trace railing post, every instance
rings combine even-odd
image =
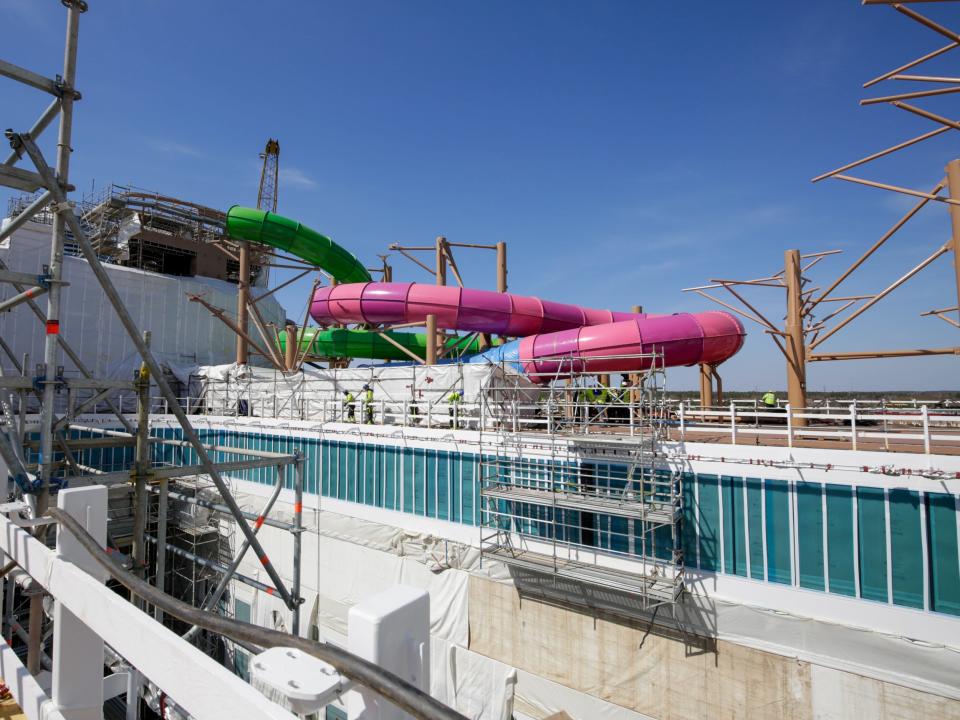
[[[731,442],[731,444],[736,445],[737,443],[736,412],[735,405],[732,399],[729,406],[730,412]]]
[[[849,413],[851,432],[851,445],[853,450],[857,450],[857,426],[856,407],[855,403],[851,403],[849,407]]]
[[[682,399],[679,403],[679,411],[680,433],[680,440],[685,442],[685,404]]]
[[[928,406],[925,404],[921,406],[921,413],[923,426],[924,454],[930,454],[931,450],[931,443],[929,421]]]
[[[788,448],[792,448],[794,439],[793,432],[793,421],[791,404],[788,401],[785,406],[787,427],[787,436]]]
[[[103,717],[103,665],[104,641],[62,605],[60,601],[54,600],[54,621],[52,701],[65,717],[82,719]],[[78,520],[100,545],[106,545],[107,511],[107,487],[99,485],[62,490],[58,495],[58,507]],[[90,556],[75,537],[66,531],[57,532],[57,556],[73,563],[102,582],[106,579],[104,571]]]

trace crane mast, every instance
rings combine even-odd
[[[275,213],[277,209],[278,193],[279,163],[280,146],[278,140],[269,139],[264,150],[260,155],[263,161],[258,195],[257,208],[268,212]]]

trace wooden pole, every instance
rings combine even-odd
[[[699,365],[699,382],[700,402],[701,408],[707,408],[713,406],[714,402],[712,378],[712,372],[710,366],[704,362]]]
[[[953,205],[949,205],[952,228],[953,255],[958,303],[960,309],[960,207]],[[960,200],[960,159],[954,159],[948,163],[946,170],[950,195],[955,199]],[[957,318],[960,319],[960,313]]]
[[[436,255],[435,266],[436,284],[442,286],[447,284],[447,260],[444,245],[447,239],[443,236],[438,236],[436,239],[435,251]],[[438,331],[436,325],[436,316],[434,316],[433,325],[433,331],[430,332],[428,323],[428,338],[434,338],[433,344],[428,343],[427,364],[431,365],[436,364],[437,358],[437,348],[444,345],[446,336],[442,331]],[[433,359],[434,360],[430,360],[431,350]]]
[[[505,242],[501,241],[496,244],[497,262],[497,291],[502,293],[507,292],[507,247]]]
[[[286,372],[291,372],[295,369],[296,363],[296,358],[298,346],[298,338],[297,325],[290,323],[286,325],[285,334],[285,351],[284,364]]]
[[[248,308],[250,273],[250,256],[249,243],[245,241],[239,241],[239,272],[237,306],[237,325],[246,332],[248,327]],[[236,343],[236,356],[235,360],[237,364],[247,364],[249,355],[247,341],[242,335],[238,333]]]
[[[805,370],[806,352],[803,328],[801,266],[800,250],[785,250],[785,270],[784,277],[787,288],[786,347],[787,361],[787,380],[788,400],[792,410],[799,410],[806,407],[806,375]],[[803,426],[807,421],[803,418],[795,418],[792,423],[796,426]]]
[[[426,360],[426,365],[435,365],[437,361],[437,348],[436,341],[429,341],[436,338],[437,334],[437,328],[436,315],[428,314],[426,317],[426,333],[427,337]]]

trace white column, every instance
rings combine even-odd
[[[348,647],[351,652],[392,672],[426,692],[430,692],[430,666],[429,653],[430,603],[429,594],[421,589],[399,585],[353,606],[348,613]],[[406,720],[411,717],[369,689],[359,687],[348,695],[349,717],[354,720]]]
[[[52,684],[52,702],[67,720],[102,720],[103,704],[103,669],[104,641],[79,620],[58,601],[54,603],[54,646]],[[63,490],[58,494],[58,508],[64,510],[79,521],[101,546],[106,544],[107,500],[107,487],[96,485],[87,487]],[[101,581],[105,581],[106,575],[72,534],[60,528],[57,534],[57,556],[71,562]]]

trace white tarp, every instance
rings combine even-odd
[[[198,303],[189,302],[187,294],[200,295],[233,318],[236,308],[236,286],[225,281],[196,277],[176,277],[105,263],[107,272],[137,326],[151,332],[151,347],[159,361],[172,369],[176,376],[185,378],[193,367],[228,362],[235,357],[236,335]],[[63,278],[69,285],[63,291],[60,333],[96,377],[129,378],[139,365],[140,359],[104,293],[85,260],[68,254],[64,259]],[[0,257],[12,271],[39,275],[49,262],[50,226],[29,223],[0,246]],[[22,303],[10,312],[0,313],[0,334],[11,347],[18,360],[28,353],[31,366],[42,361],[45,330],[29,307]],[[266,321],[283,324],[285,312],[272,296],[257,304]],[[18,293],[11,284],[1,283],[0,301]],[[67,377],[79,375],[69,359],[61,355]],[[9,359],[0,355],[4,368],[12,368]],[[46,300],[41,297],[40,306],[45,310]]]
[[[513,716],[514,690],[517,680],[517,669],[433,636],[431,640],[430,656],[431,660],[431,695],[473,720],[510,720]]]
[[[341,410],[344,391],[350,391],[357,400],[357,418],[360,413],[359,403],[364,385],[372,387],[378,415],[382,411],[400,415],[415,402],[420,414],[425,415],[431,407],[437,412],[447,412],[447,398],[454,389],[460,392],[466,405],[479,402],[482,392],[498,388],[487,397],[493,402],[510,404],[515,398],[526,404],[533,403],[541,391],[526,379],[512,374],[507,377],[499,366],[479,364],[451,364],[431,366],[415,365],[388,365],[328,370],[305,369],[295,374],[284,374],[273,370],[232,364],[201,367],[196,372],[197,386],[191,389],[191,395],[203,396],[205,409],[212,414],[231,415],[236,413],[239,401],[244,401],[251,415],[261,417],[289,417],[314,420],[333,419]]]

